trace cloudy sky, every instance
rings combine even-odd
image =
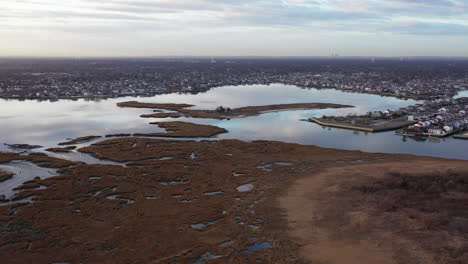
[[[0,0],[0,56],[160,56],[191,55],[218,56],[222,55],[295,56],[325,56],[335,53],[346,56],[468,56],[468,0]]]

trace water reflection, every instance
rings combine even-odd
[[[68,153],[59,153],[47,152],[47,155],[53,157],[61,159],[69,160],[79,162],[83,162],[89,164],[94,164],[111,165],[122,166],[126,166],[125,163],[114,162],[114,161],[104,159],[100,159],[93,156],[89,154],[76,151],[72,151]]]
[[[325,115],[344,115],[350,113],[362,114],[370,111],[386,109],[396,109],[420,102],[365,94],[349,93],[333,90],[303,89],[289,85],[273,84],[275,85],[233,86],[220,87],[200,94],[169,94],[146,98],[137,98],[131,97],[92,101],[82,100],[62,100],[55,102],[0,100],[0,117],[3,126],[0,136],[0,143],[20,143],[37,144],[50,147],[67,138],[91,135],[102,135],[120,133],[136,133],[159,132],[163,130],[154,125],[147,124],[151,121],[174,120],[216,125],[227,129],[230,133],[221,135],[217,138],[236,138],[244,140],[275,140],[333,148],[391,153],[403,153],[453,158],[468,159],[467,142],[450,138],[442,139],[438,142],[423,142],[397,136],[392,131],[375,134],[332,128],[324,128],[319,125],[298,120]],[[269,113],[258,116],[228,120],[192,119],[185,118],[173,119],[142,119],[139,115],[152,112],[151,109],[118,108],[115,103],[130,100],[159,103],[189,103],[200,109],[212,109],[220,105],[230,107],[290,103],[307,103],[316,102],[346,104],[357,106],[353,108],[337,109],[303,110]]]
[[[238,138],[246,140],[252,140],[268,138],[269,139],[302,144],[315,145],[323,147],[353,150],[361,150],[367,152],[402,153],[431,156],[464,159],[468,159],[468,154],[466,142],[450,138],[444,138],[437,142],[421,141],[411,138],[405,138],[395,135],[393,131],[378,133],[368,133],[356,131],[333,128],[325,128],[315,124],[307,122],[297,122],[296,118],[288,119],[282,119],[281,115],[287,115],[287,113],[273,113],[254,118],[239,119],[228,121],[222,121],[217,124],[231,131],[231,133],[225,135],[221,135],[220,138]],[[310,112],[302,112],[303,116],[314,115],[314,111]],[[277,122],[278,119],[283,121]],[[255,126],[251,125],[255,122]]]
[[[57,170],[52,168],[46,168],[40,167],[34,163],[22,161],[13,161],[8,163],[0,164],[0,170],[6,171],[14,174],[13,178],[10,179],[0,184],[0,195],[5,195],[6,199],[11,199],[18,191],[13,189],[23,184],[26,181],[32,180],[36,177],[43,179],[58,175],[57,174]]]

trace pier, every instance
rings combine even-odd
[[[326,121],[316,118],[309,118],[309,121],[316,123],[323,126],[339,128],[354,130],[374,133],[387,131],[394,130],[416,123],[415,121],[394,121],[382,122],[378,124],[371,126],[364,126],[354,125],[346,123],[340,122]]]
[[[468,140],[468,131],[463,131],[465,132],[462,132],[453,136],[455,138],[459,139],[463,139]]]

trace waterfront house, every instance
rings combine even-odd
[[[430,128],[432,129],[428,129],[428,134],[430,135],[441,136],[445,134],[445,131],[439,128]]]

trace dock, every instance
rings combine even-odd
[[[468,140],[468,131],[463,131],[465,132],[462,132],[453,136],[454,138],[459,139],[463,139]]]
[[[390,121],[386,122],[373,126],[362,126],[354,125],[346,123],[329,121],[324,121],[317,118],[309,118],[309,121],[323,126],[339,128],[368,132],[374,133],[395,130],[416,123],[415,121]]]

